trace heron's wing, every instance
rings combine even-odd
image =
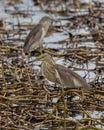
[[[67,85],[69,85],[69,87],[76,87],[72,85],[79,83],[78,84],[79,87],[79,84],[81,88],[82,87],[89,88],[88,85],[84,79],[79,75],[73,71],[63,66],[56,64],[55,67],[59,75],[61,80],[63,80],[61,82]],[[84,86],[81,86],[82,85]]]
[[[42,26],[43,25],[39,24],[33,28],[28,35],[25,41],[24,45],[23,49],[24,47],[24,51],[25,53],[28,52],[28,51],[32,45],[33,44],[39,40],[40,38],[41,40],[42,32]],[[34,46],[35,46],[35,45],[34,44]]]

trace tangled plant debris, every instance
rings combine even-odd
[[[51,0],[30,1],[26,0],[25,2],[21,0],[17,1],[8,0],[2,1],[4,12],[1,13],[7,14],[8,18],[4,17],[0,18],[0,129],[3,130],[20,130],[47,129],[51,130],[55,129],[70,130],[100,130],[104,129],[104,63],[104,2],[100,3],[101,2],[95,0],[93,3],[82,3],[78,1],[70,0],[65,0],[49,1]],[[27,35],[36,22],[34,20],[38,19],[38,17],[33,18],[33,16],[41,15],[53,15],[59,22],[54,24],[50,27],[45,40],[43,53],[47,53],[53,56],[57,62],[66,66],[72,69],[77,72],[85,78],[91,87],[90,91],[85,90],[77,89],[64,88],[64,93],[63,95],[61,89],[63,87],[56,84],[50,84],[46,82],[44,78],[40,73],[40,65],[41,59],[38,58],[39,54],[38,50],[34,52],[31,56],[26,56],[23,63],[21,54],[22,46]]]

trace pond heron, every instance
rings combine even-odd
[[[54,19],[53,19],[50,17],[46,16],[44,17],[40,20],[39,24],[38,24],[31,30],[26,39],[23,47],[23,50],[25,54],[29,52],[33,51],[38,48],[41,47],[42,47],[42,42],[46,34],[51,23]]]
[[[85,80],[79,75],[70,69],[63,66],[55,63],[55,62],[49,54],[44,54],[44,56],[41,68],[42,73],[45,78],[50,81],[56,83],[63,85],[64,87],[71,88],[77,88],[82,87],[86,89],[89,89],[89,86]]]

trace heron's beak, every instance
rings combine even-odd
[[[35,59],[40,60],[42,60],[43,62],[45,55],[46,54],[41,54],[40,56]]]
[[[59,19],[56,19],[52,18],[52,21],[55,22],[59,22]]]

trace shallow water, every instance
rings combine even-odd
[[[57,19],[61,19],[64,18],[58,23],[54,23],[55,28],[56,26],[56,30],[55,32],[53,28],[53,32],[49,35],[44,38],[44,44],[43,46],[48,49],[54,50],[58,50],[54,53],[63,54],[69,54],[75,49],[83,48],[83,51],[77,51],[71,55],[72,56],[65,59],[65,57],[61,57],[61,58],[54,56],[56,63],[60,64],[67,67],[71,66],[74,71],[86,79],[87,82],[90,83],[95,79],[95,83],[96,85],[98,80],[98,84],[102,83],[104,86],[103,78],[104,80],[104,68],[102,66],[97,66],[97,62],[103,61],[104,64],[104,58],[103,51],[101,51],[104,47],[103,43],[102,45],[100,42],[98,46],[94,40],[90,30],[91,29],[88,25],[84,24],[79,20],[79,23],[77,22],[74,27],[70,25],[73,24],[73,21],[69,19],[70,20],[66,19],[68,17],[54,12],[49,11],[46,13],[42,11],[40,6],[34,5],[34,2],[31,0],[20,0],[16,2],[17,1],[7,0],[1,0],[0,5],[0,18],[5,20],[5,29],[11,33],[4,33],[3,38],[3,45],[8,46],[23,46],[26,37],[33,26],[38,23],[38,22],[43,16],[48,15],[49,15]],[[93,56],[96,51],[99,55],[101,52],[102,56],[100,59],[98,56],[97,61],[93,59],[97,57],[97,53],[94,57],[88,58],[88,62],[82,63],[85,61],[80,61],[80,59],[77,59],[77,56],[82,56],[82,58],[86,58],[87,57],[85,56],[90,54],[88,53],[83,54],[85,55],[84,57],[81,55],[77,53],[80,53],[86,51],[86,50],[91,51],[91,55]],[[99,118],[103,116],[103,112],[97,109],[89,111],[92,118]],[[41,61],[34,62],[29,64],[30,66],[32,65],[33,67],[37,72],[39,75],[40,69]],[[89,13],[88,10],[83,12],[75,12],[75,9],[70,8],[72,9],[74,13],[69,13],[69,17],[73,17],[79,15],[84,15]],[[83,119],[83,114],[78,113],[73,117],[74,116],[67,117],[70,119],[79,120]],[[50,113],[52,112],[53,108],[48,106],[46,109],[43,104],[43,108]],[[8,62],[10,65],[13,58],[11,58],[5,57],[3,60]],[[29,57],[29,61],[33,60],[37,57],[32,55],[30,59]],[[11,107],[19,107],[19,104],[14,103],[12,104],[13,106]],[[80,39],[81,35],[84,36],[88,36],[88,38],[84,37],[81,41],[76,38]],[[73,37],[73,41],[69,41],[71,38],[68,33],[71,33]],[[57,97],[52,99],[54,103],[57,102]],[[100,72],[96,70],[102,67],[102,71],[101,69],[102,73],[98,73]],[[100,124],[101,125],[96,125],[97,128],[102,128],[104,127]],[[10,94],[10,98],[17,96],[14,94],[15,95]],[[44,127],[40,129],[49,129],[51,129],[47,127],[45,128]],[[69,3],[63,3],[65,7]],[[28,65],[28,59],[26,56],[26,61]],[[60,4],[59,10],[62,9]],[[78,98],[76,95],[76,100],[78,100]],[[53,9],[54,7],[52,8],[51,6],[50,10]],[[86,118],[86,115],[84,115],[84,118]],[[27,123],[23,125],[27,125]],[[69,24],[69,26],[66,25]],[[49,5],[45,6],[46,7]],[[12,32],[10,31],[13,30]],[[1,68],[1,63],[0,66]]]

